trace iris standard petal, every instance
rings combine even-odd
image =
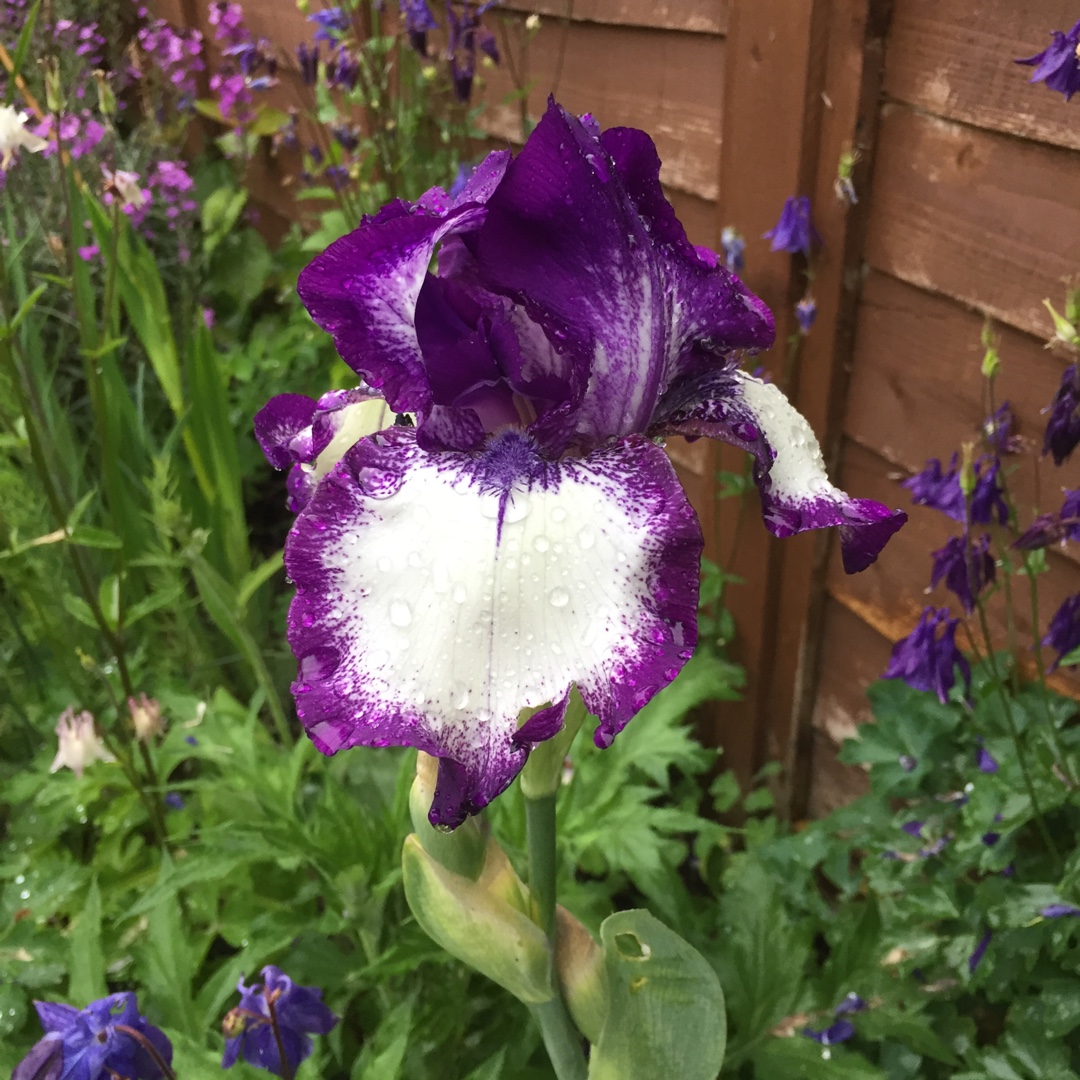
[[[352,745],[412,745],[444,760],[432,820],[455,825],[503,791],[524,764],[532,739],[555,733],[557,723],[518,728],[521,710],[562,703],[575,682],[588,709],[601,720],[594,739],[604,746],[652,696],[675,677],[695,645],[698,564],[703,540],[695,516],[662,449],[639,435],[582,459],[544,460],[520,431],[495,436],[482,453],[427,454],[417,447],[414,430],[395,428],[358,443],[323,482],[290,533],[285,562],[298,591],[289,615],[289,641],[299,660],[297,711],[318,748],[327,754]]]
[[[513,298],[540,324],[561,354],[575,358],[582,396],[575,425],[578,445],[586,450],[611,438],[645,430],[666,387],[678,374],[716,364],[737,348],[767,347],[773,339],[773,323],[766,309],[724,268],[698,256],[659,188],[659,159],[647,134],[615,128],[598,139],[578,120],[551,101],[547,111],[489,201],[486,222],[473,238],[479,275],[488,288]]]
[[[500,151],[480,165],[460,195],[453,199],[437,188],[414,206],[398,202],[363,222],[360,227],[337,241],[307,266],[298,280],[298,293],[318,325],[332,334],[340,356],[384,396],[396,413],[422,411],[432,395],[417,340],[415,322],[416,303],[436,247],[444,237],[477,229],[485,217],[484,201],[497,184],[509,155]]]
[[[886,543],[908,518],[904,511],[892,510],[872,500],[852,498],[829,481],[818,441],[808,423],[777,387],[735,368],[676,387],[661,405],[654,433],[719,438],[756,455],[755,480],[759,489],[766,527],[779,538],[809,529],[838,526],[844,568],[847,573],[859,572],[873,563]]]

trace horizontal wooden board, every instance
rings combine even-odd
[[[585,23],[573,24],[566,33],[555,21],[544,25],[530,43],[525,70],[515,61],[484,69],[486,107],[478,119],[485,132],[514,142],[522,139],[518,100],[508,100],[514,89],[512,74],[516,69],[519,81],[529,86],[528,111],[534,121],[541,115],[551,92],[570,111],[592,113],[603,127],[626,125],[642,128],[653,137],[663,164],[661,177],[668,186],[709,201],[717,199],[724,71],[724,38],[707,35]],[[517,52],[520,24],[510,27],[508,52]]]
[[[980,367],[984,350],[979,340],[984,322],[976,313],[940,295],[935,295],[878,272],[871,272],[865,281],[858,318],[855,354],[844,432],[906,473],[920,470],[931,456],[946,461],[966,441],[976,440],[989,408]],[[1045,410],[1055,394],[1067,360],[1049,351],[1033,336],[1004,326],[998,332],[1002,366],[995,385],[996,402],[1010,401],[1018,421],[1018,430],[1029,450],[1010,459],[1010,488],[1025,524],[1036,507],[1051,511],[1059,506],[1062,486],[1076,487],[1080,481],[1080,465],[1069,461],[1059,470],[1049,458],[1039,459],[1046,422]],[[906,499],[906,493],[898,490],[894,498]]]
[[[890,541],[876,563],[860,574],[845,575],[836,557],[831,564],[828,579],[828,593],[891,643],[909,634],[925,606],[954,606],[954,615],[960,614],[959,606],[943,586],[927,592],[932,566],[931,554],[961,530],[958,524],[936,510],[912,505],[898,483],[891,465],[873,452],[849,440],[845,443],[840,483],[848,492],[906,509],[910,520]],[[1049,555],[1050,572],[1039,579],[1040,626],[1044,627],[1066,597],[1080,592],[1080,567],[1052,550]],[[1031,644],[1031,616],[1026,600],[1026,578],[1013,579],[1018,594],[1016,625],[1020,643]],[[997,647],[1004,647],[1007,640],[1003,593],[999,591],[989,604],[989,619]],[[1060,688],[1073,694],[1080,690],[1080,677],[1065,673],[1056,681]],[[958,639],[964,648],[968,645],[962,634]]]
[[[1068,30],[1080,15],[1073,0],[931,0],[896,0],[886,55],[886,93],[941,116],[1049,143],[1080,149],[1080,128],[1073,108],[1043,84],[1029,84],[1032,68],[1015,65],[1014,58],[1034,55],[1050,43],[1050,30]]]
[[[1053,333],[1042,299],[1062,297],[1063,279],[1077,271],[1076,255],[1080,245],[1080,154],[1029,142],[938,119],[895,104],[882,111],[866,257],[871,265],[917,285],[955,298],[1044,339]]]
[[[726,33],[728,20],[728,0],[533,0],[529,4],[516,1],[502,5],[502,9],[528,14],[535,13],[543,17],[570,18],[574,20],[665,29],[673,29],[710,34]]]

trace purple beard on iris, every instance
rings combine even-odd
[[[591,117],[577,119],[553,103],[516,158],[498,151],[479,164],[453,197],[438,187],[411,203],[393,202],[315,259],[299,278],[300,297],[363,382],[360,398],[379,393],[392,414],[415,416],[415,427],[392,426],[344,447],[361,401],[281,395],[257,417],[256,431],[272,465],[292,468],[290,491],[298,516],[287,544],[285,565],[298,590],[289,615],[289,639],[300,665],[294,690],[298,715],[319,749],[328,754],[353,745],[412,745],[441,759],[432,823],[453,826],[497,796],[520,771],[532,746],[560,730],[573,686],[598,722],[593,740],[606,747],[637,711],[676,676],[695,646],[701,531],[658,438],[668,435],[722,438],[752,453],[766,524],[776,536],[837,525],[846,570],[868,567],[906,516],[872,501],[851,498],[828,482],[814,434],[777,388],[739,370],[740,356],[772,345],[773,316],[710,252],[691,245],[660,188],[656,150],[645,133],[624,127],[603,132]]]
[[[955,668],[960,667],[966,688],[970,688],[971,674],[970,665],[955,644],[955,635],[960,620],[949,618],[948,609],[936,609],[927,607],[911,635],[895,644],[884,678],[901,678],[913,689],[935,693],[943,705],[948,701],[948,694],[955,682]]]
[[[1029,82],[1044,81],[1048,88],[1063,95],[1066,102],[1080,90],[1080,21],[1067,33],[1052,31],[1052,44],[1041,52],[1030,57],[1016,60],[1015,63],[1036,67]]]

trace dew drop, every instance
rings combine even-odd
[[[559,523],[565,520],[567,516],[566,510],[562,506],[557,506],[550,512],[550,517],[552,521]]]
[[[398,600],[391,603],[390,608],[390,620],[393,625],[400,627],[407,627],[411,622],[412,618],[412,614],[408,604],[403,601]]]
[[[548,551],[550,547],[550,542],[546,536],[540,535],[534,538],[533,543],[535,550],[542,553]]]
[[[590,528],[584,527],[579,533],[577,538],[580,546],[583,550],[590,550],[595,544],[595,535]]]
[[[378,559],[377,564],[378,569],[383,572],[388,572],[392,569],[393,565],[392,561],[389,557],[383,556]]]
[[[548,596],[549,603],[554,607],[559,608],[564,607],[570,602],[570,594],[565,588],[558,586],[551,590]]]

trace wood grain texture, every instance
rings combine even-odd
[[[554,93],[561,104],[573,112],[591,112],[604,127],[626,125],[644,129],[653,137],[663,164],[661,176],[667,186],[711,201],[717,198],[724,71],[725,41],[719,36],[575,22],[567,31],[555,21],[545,23],[530,43],[523,69],[520,58],[520,21],[510,23],[503,65],[484,69],[486,106],[478,121],[488,134],[517,143],[522,137],[518,102],[504,100],[514,90],[513,73],[528,87],[528,115],[535,121],[542,114],[549,94]]]
[[[1074,0],[933,0],[896,0],[887,58],[886,90],[889,95],[941,116],[1043,142],[1080,150],[1080,124],[1064,99],[1041,84],[1028,83],[1033,69],[1016,65],[1013,59],[1037,54],[1050,43],[1050,30],[1069,30],[1079,15]]]
[[[1061,298],[1064,278],[1077,271],[1076,255],[1080,242],[1080,157],[1074,152],[1027,142],[934,118],[902,105],[883,109],[866,258],[871,265],[921,287],[953,297],[999,319],[1046,339],[1053,331],[1042,298]]]
[[[727,0],[535,0],[525,3],[515,0],[502,5],[502,9],[527,14],[534,13],[548,17],[570,17],[575,21],[587,21],[610,24],[680,30],[708,34],[723,34],[727,28]]]

